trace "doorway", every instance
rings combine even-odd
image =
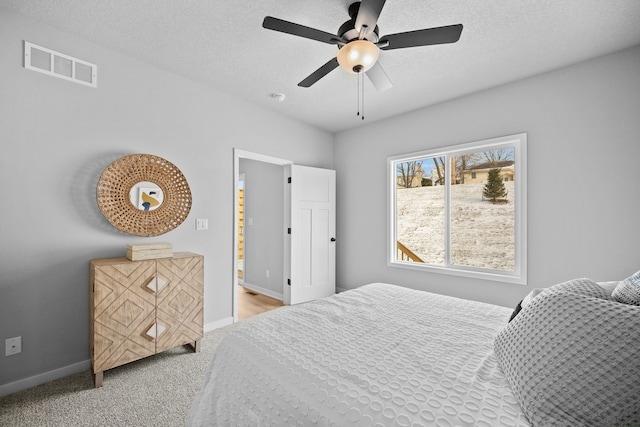
[[[253,288],[259,292],[271,297],[282,297],[284,282],[285,254],[284,249],[274,251],[269,248],[269,239],[276,237],[278,232],[284,240],[285,218],[282,213],[279,218],[274,218],[275,213],[258,207],[263,206],[272,206],[259,199],[262,192],[251,185],[251,176],[242,167],[253,164],[254,169],[269,168],[279,174],[280,184],[276,190],[284,194],[285,165],[292,165],[292,161],[241,150],[234,149],[234,222],[233,275],[232,310],[234,322],[239,321],[239,284]],[[263,221],[278,222],[269,230],[265,230]],[[252,199],[248,194],[253,190],[258,194],[252,203],[261,205],[251,207]],[[281,213],[285,211],[285,203],[283,198],[277,207]],[[243,197],[242,204],[244,210],[240,213],[240,193]],[[262,254],[270,255],[271,259],[265,260]],[[240,265],[242,269],[242,282],[239,278]],[[276,233],[270,236],[264,232]],[[265,266],[267,261],[273,267]],[[252,244],[261,246],[251,248]],[[241,182],[241,174],[245,175]]]
[[[238,322],[238,284],[240,205],[240,174],[244,174],[242,233],[242,273],[243,287],[282,300],[286,305],[303,303],[335,294],[335,171],[314,167],[294,165],[292,161],[234,149],[234,225],[232,310],[234,322]]]

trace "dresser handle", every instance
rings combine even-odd
[[[156,292],[160,292],[164,287],[170,283],[170,280],[160,275],[157,275],[156,279],[157,283],[156,288]]]
[[[154,293],[160,292],[164,287],[170,283],[170,280],[160,275],[157,275],[152,278],[146,286],[146,287]]]
[[[166,327],[160,324],[156,323],[154,323],[146,332],[147,337],[151,339],[153,341],[157,339],[166,331]]]
[[[146,286],[151,292],[156,293],[158,289],[157,288],[157,277],[155,276],[154,275]]]

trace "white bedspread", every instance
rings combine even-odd
[[[497,364],[493,349],[494,336],[507,323],[511,309],[384,284],[371,284],[318,301],[277,310],[231,332],[219,346],[214,355],[202,389],[189,414],[188,426],[232,425],[271,426],[308,425],[331,426],[529,426],[505,378]]]

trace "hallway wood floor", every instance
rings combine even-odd
[[[283,306],[282,301],[272,298],[268,296],[256,293],[238,285],[238,319],[240,320],[268,311]]]

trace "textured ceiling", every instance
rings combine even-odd
[[[268,15],[333,33],[348,19],[347,9],[352,0],[262,0],[256,1],[186,0],[0,0],[0,7],[113,49],[331,132],[340,131],[615,51],[640,44],[640,0],[387,0],[378,22],[381,35],[439,26],[462,23],[464,27],[459,43],[381,52],[380,61],[395,87],[379,94],[367,80],[365,86],[365,121],[356,118],[357,100],[357,78],[337,68],[310,88],[300,88],[296,84],[335,55],[337,47],[261,28],[263,18]],[[286,94],[286,100],[280,104],[269,95],[275,92]]]

